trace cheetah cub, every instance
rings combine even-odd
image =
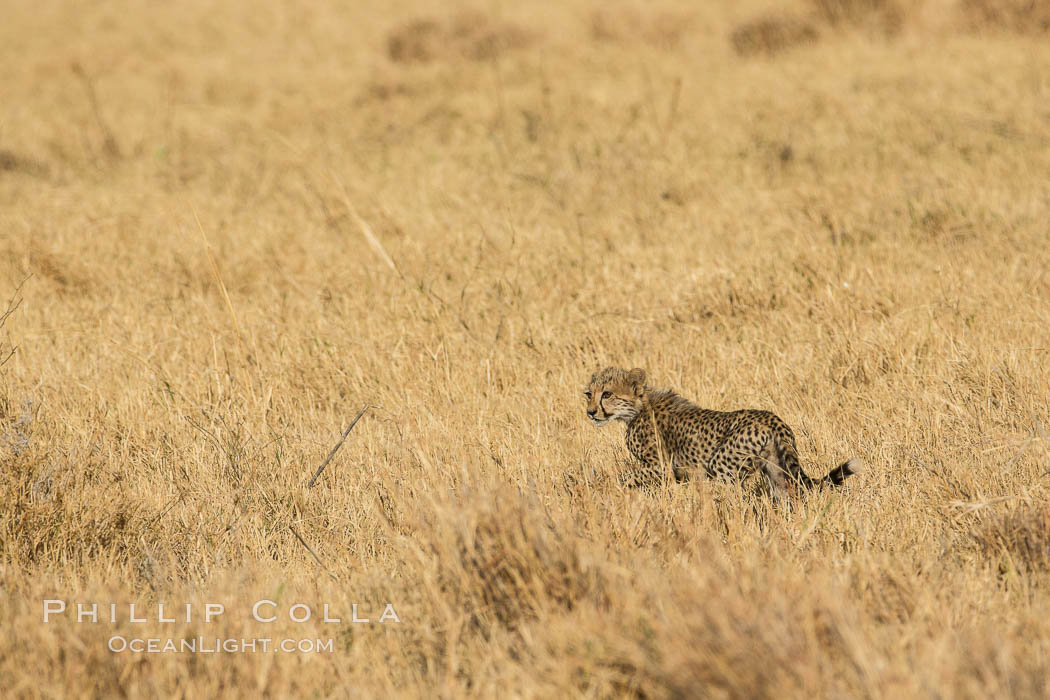
[[[646,372],[641,369],[626,370],[610,367],[593,374],[584,393],[587,401],[587,415],[598,428],[616,420],[626,423],[626,443],[630,452],[642,465],[638,468],[628,469],[620,475],[621,481],[627,487],[652,485],[661,481],[669,467],[676,480],[684,481],[701,472],[710,477],[724,479],[739,478],[749,472],[760,471],[766,478],[776,499],[782,498],[786,485],[793,483],[809,488],[822,484],[840,485],[845,478],[859,471],[860,463],[849,459],[820,479],[813,479],[803,472],[799,461],[794,434],[784,421],[770,411],[742,410],[727,412],[703,409],[670,390],[657,390],[646,386]]]

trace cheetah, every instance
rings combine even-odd
[[[820,479],[812,479],[801,469],[794,435],[789,426],[775,414],[761,410],[741,410],[726,412],[703,409],[672,391],[652,389],[646,385],[646,371],[636,368],[631,370],[609,367],[592,375],[585,391],[588,417],[598,428],[617,420],[626,423],[626,446],[641,466],[623,471],[620,482],[626,487],[649,486],[673,474],[675,481],[685,481],[699,473],[724,480],[742,477],[751,471],[763,474],[776,500],[782,500],[786,485],[795,484],[807,488],[822,485],[838,486],[849,476],[859,471],[861,463],[851,458]]]

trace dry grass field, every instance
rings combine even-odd
[[[155,3],[14,1],[0,23],[0,314],[0,415],[0,679],[11,696],[849,697],[1036,698],[1050,695],[1050,3],[1043,0],[791,0],[520,3],[302,3],[289,0]],[[815,475],[854,455],[868,467],[839,490],[815,490],[778,509],[756,484],[687,483],[644,492],[621,489],[614,478],[627,459],[620,425],[595,431],[585,420],[582,390],[592,371],[609,364],[646,367],[654,384],[675,388],[707,408],[770,408],[796,429],[806,470]],[[111,652],[115,639],[323,640],[317,652]],[[306,485],[358,411],[369,408],[311,489]],[[275,602],[276,623],[251,618],[255,601]],[[100,622],[77,621],[76,603],[100,605]],[[43,622],[44,600],[62,600],[69,609]],[[177,622],[161,622],[157,604],[177,609]],[[206,623],[205,604],[223,604],[225,612]],[[399,620],[376,621],[389,602]]]

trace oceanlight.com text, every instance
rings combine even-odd
[[[201,636],[177,639],[173,638],[132,638],[116,635],[108,638],[107,647],[111,652],[139,654],[143,653],[220,654],[251,653],[332,653],[334,649],[334,639],[308,638],[297,639],[291,638],[276,639],[268,638],[221,638]]]

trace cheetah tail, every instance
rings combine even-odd
[[[849,459],[831,471],[821,479],[814,481],[814,485],[823,484],[828,484],[834,486],[841,485],[846,478],[863,470],[863,464],[860,460],[854,459]]]

